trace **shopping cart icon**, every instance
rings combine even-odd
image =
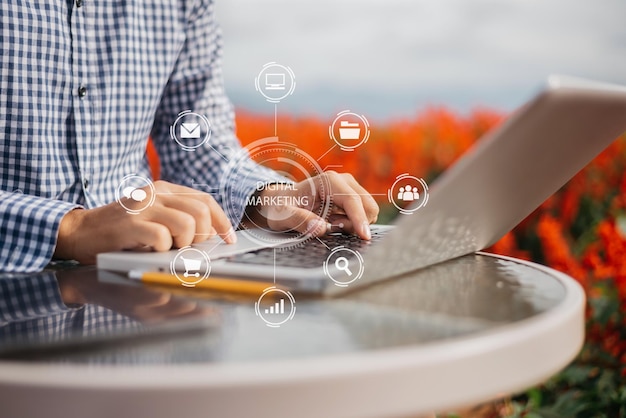
[[[202,260],[199,259],[185,258],[181,256],[180,258],[183,260],[184,268],[185,268],[184,277],[188,277],[192,276],[194,277],[198,277],[201,275],[198,271],[201,267]],[[195,273],[191,273],[190,271],[196,271]]]

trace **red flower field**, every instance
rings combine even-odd
[[[541,387],[534,388],[514,398],[495,403],[479,416],[503,417],[626,417],[626,267],[626,135],[617,139],[590,164],[514,229],[488,250],[545,264],[573,276],[585,289],[588,296],[586,344],[578,359],[565,370]],[[474,143],[480,136],[503,120],[504,114],[488,110],[477,110],[466,116],[458,115],[441,108],[426,110],[412,118],[387,121],[370,120],[371,135],[367,143],[350,153],[335,147],[328,134],[328,127],[333,118],[279,116],[277,120],[278,134],[281,139],[294,144],[315,158],[320,158],[321,167],[333,165],[336,170],[350,173],[380,201],[382,220],[389,219],[393,212],[384,195],[398,174],[409,173],[431,181]],[[274,135],[274,115],[259,115],[240,110],[237,117],[237,133],[243,144]],[[150,145],[148,149],[154,171],[158,176],[158,159]]]
[[[626,170],[626,135],[619,138],[590,164],[518,226],[488,250],[542,263],[569,274],[582,284],[588,295],[588,323],[587,342],[577,361],[546,384],[515,398],[495,404],[489,416],[626,417],[626,276]],[[341,151],[337,146],[324,155],[334,145],[327,132],[333,116],[326,120],[314,117],[279,116],[277,122],[279,138],[297,145],[316,159],[323,155],[320,166],[342,165],[335,170],[352,173],[367,190],[376,194],[384,214],[392,211],[384,194],[397,175],[408,172],[431,181],[476,141],[480,136],[503,120],[504,114],[487,110],[477,110],[465,117],[443,109],[429,109],[413,118],[380,122],[370,120],[371,135],[367,143],[352,152]],[[243,144],[274,134],[274,115],[258,115],[240,110],[237,119],[237,132]]]

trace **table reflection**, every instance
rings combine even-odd
[[[468,337],[535,316],[558,305],[565,297],[565,289],[553,276],[530,266],[485,255],[470,255],[354,291],[333,299],[300,298],[296,293],[297,313],[290,323],[279,328],[269,328],[255,315],[254,300],[204,293],[197,289],[144,287],[112,273],[84,267],[64,268],[33,274],[0,274],[0,357],[30,361],[48,361],[99,364],[159,364],[213,362],[236,362],[309,357],[430,343],[453,338]]]
[[[0,276],[0,356],[13,358],[54,355],[70,351],[99,348],[113,342],[117,343],[165,334],[177,330],[183,331],[200,330],[209,323],[204,318],[218,318],[216,309],[192,299],[174,296],[170,293],[145,287],[127,286],[99,281],[94,267],[49,270],[34,274],[4,274]]]

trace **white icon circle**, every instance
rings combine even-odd
[[[293,318],[296,310],[295,299],[291,293],[291,292],[280,289],[274,286],[265,289],[255,304],[255,313],[264,321],[267,326],[275,328],[285,323]],[[262,304],[262,300],[267,297],[273,303],[267,304],[269,303]]]
[[[426,205],[428,201],[429,197],[428,185],[424,179],[420,178],[405,173],[396,177],[395,181],[388,191],[388,201],[392,204],[399,210],[401,214],[409,215],[414,213]]]
[[[269,62],[264,65],[255,80],[255,88],[268,102],[275,103],[279,103],[280,101],[293,93],[296,85],[295,76],[290,67],[279,64],[275,62]]]
[[[135,174],[131,174],[124,177],[119,184],[115,191],[115,197],[117,202],[130,214],[138,214],[149,207],[154,203],[156,196],[155,189],[152,181],[145,177]]]
[[[342,246],[339,246],[332,249],[331,253],[327,257],[323,265],[324,272],[338,287],[346,287],[350,284],[361,278],[364,272],[364,262],[362,256],[358,251]]]
[[[189,287],[193,287],[200,282],[205,279],[210,275],[211,267],[211,262],[209,257],[205,252],[193,247],[188,246],[180,249],[170,263],[170,272],[180,281],[183,286]]]
[[[188,110],[179,113],[177,118],[170,127],[170,136],[184,151],[193,151],[205,144],[209,141],[211,134],[211,126],[207,118],[203,115]]]
[[[344,151],[352,151],[368,141],[370,134],[370,129],[368,120],[365,116],[354,113],[349,110],[345,110],[338,113],[329,127],[329,137]],[[337,128],[337,123],[339,127]]]

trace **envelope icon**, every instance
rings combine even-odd
[[[199,127],[199,123],[186,123],[181,123],[181,139],[199,139],[200,137],[201,131]]]

